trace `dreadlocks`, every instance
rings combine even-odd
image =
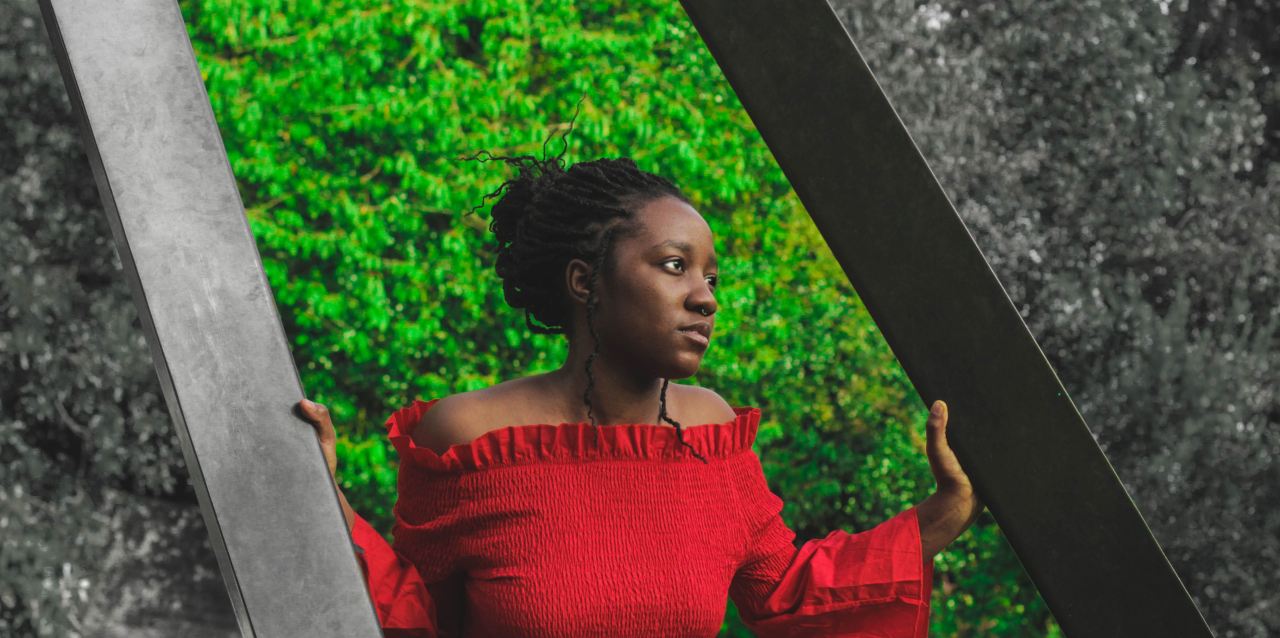
[[[634,235],[640,229],[636,211],[652,200],[668,195],[690,203],[680,189],[663,177],[642,170],[629,158],[605,158],[578,163],[565,170],[562,159],[567,143],[559,155],[546,159],[546,141],[541,161],[533,156],[494,156],[483,150],[465,159],[500,160],[518,168],[518,174],[487,195],[473,211],[493,196],[499,198],[492,208],[489,230],[495,234],[498,246],[495,270],[503,282],[504,299],[512,308],[524,308],[526,325],[537,334],[567,334],[570,314],[569,300],[563,285],[563,273],[569,261],[578,257],[593,264],[587,307],[588,327],[595,345],[585,364],[588,382],[583,398],[592,426],[596,426],[590,395],[595,384],[591,367],[600,350],[595,326],[598,280],[613,271],[612,249],[617,239]],[[705,463],[706,459],[684,440],[681,425],[666,414],[666,394],[670,379],[664,378],[660,396],[660,419],[675,426],[679,441]]]

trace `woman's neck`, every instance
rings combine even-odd
[[[595,380],[591,390],[591,411],[597,424],[647,423],[658,424],[662,383],[662,379],[637,373],[633,369],[612,365],[601,352],[592,363],[591,377]],[[576,421],[590,421],[584,399],[588,383],[586,368],[587,354],[575,353],[572,347],[563,367],[542,376],[549,396],[567,414],[577,415]],[[670,415],[672,394],[669,390],[667,411]]]

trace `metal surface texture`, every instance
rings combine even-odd
[[[177,3],[172,0],[41,0],[41,6],[123,265],[135,299],[165,397],[241,631],[246,636],[381,636],[314,430],[291,411],[304,394]]]
[[[941,398],[949,404],[949,443],[1065,632],[1070,637],[1196,637],[1213,635],[1049,364],[827,0],[682,0],[683,6],[926,404]]]

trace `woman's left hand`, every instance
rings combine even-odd
[[[972,485],[947,441],[946,428],[948,421],[948,408],[945,402],[939,400],[934,403],[927,421],[926,451],[932,472],[939,491],[973,492]]]
[[[928,416],[926,452],[937,486],[935,493],[918,505],[922,542],[926,556],[934,555],[958,536],[977,519],[984,507],[978,498],[967,475],[947,442],[946,431],[948,413],[946,403],[939,400],[934,403],[935,410]]]

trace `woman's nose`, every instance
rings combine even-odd
[[[704,281],[703,285],[699,286],[691,293],[688,301],[691,307],[696,311],[701,311],[706,310],[704,314],[709,315],[715,312],[718,305],[715,299],[714,292],[711,284]]]

